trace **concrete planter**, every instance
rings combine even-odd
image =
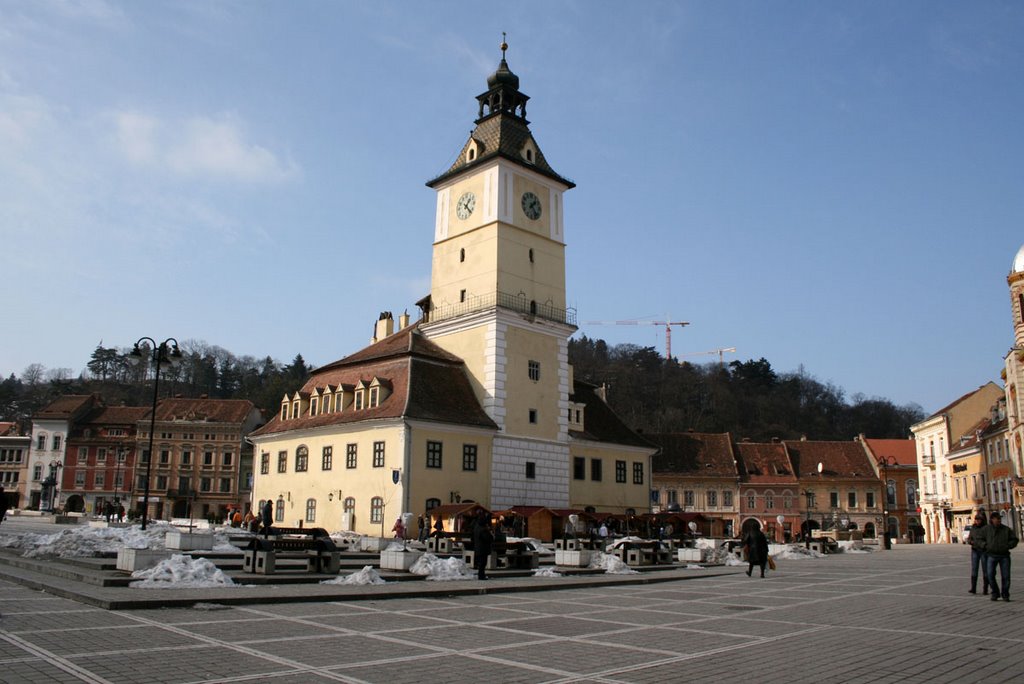
[[[423,552],[417,551],[386,550],[381,552],[380,565],[380,570],[391,570],[407,572],[412,565],[423,555]]]
[[[165,547],[169,549],[185,551],[196,550],[212,550],[213,546],[214,536],[212,532],[208,533],[194,533],[170,531],[165,535]]]
[[[381,552],[391,543],[396,540],[391,538],[371,537],[363,537],[360,541],[360,550],[366,552]]]
[[[120,549],[118,553],[116,566],[118,570],[129,572],[151,568],[158,564],[163,560],[171,557],[171,552],[164,550],[138,549]]]
[[[695,548],[680,548],[676,550],[677,558],[678,562],[702,562],[702,550]]]
[[[580,568],[589,566],[592,558],[592,551],[579,549],[575,550],[556,549],[555,554],[555,565],[565,567],[576,567]]]

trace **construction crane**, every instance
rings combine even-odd
[[[631,320],[619,320],[617,321],[585,321],[583,325],[625,325],[629,326],[652,325],[665,326],[665,355],[668,360],[672,360],[671,349],[671,326],[686,327],[690,322],[676,321],[653,321]]]
[[[724,353],[736,353],[736,347],[730,347],[728,348],[723,348],[707,351],[688,353],[680,355],[680,358],[717,354],[719,357],[720,366],[724,366]]]

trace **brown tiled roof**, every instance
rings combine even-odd
[[[66,419],[71,418],[100,401],[97,395],[63,395],[38,411],[33,417],[37,419]]]
[[[17,424],[13,422],[5,422],[0,422],[0,436],[8,436],[15,435],[16,433]]]
[[[100,407],[90,412],[81,422],[96,425],[96,424],[119,425],[131,425],[149,416],[150,409],[145,407],[135,407],[120,406],[116,407]]]
[[[866,478],[875,479],[875,471],[865,451],[859,441],[786,441],[784,443],[793,466],[799,478],[818,477],[817,466],[819,462],[823,464],[822,477],[847,479],[856,478]]]
[[[356,410],[351,407],[339,412],[281,420],[279,412],[264,426],[253,433],[257,435],[282,433],[292,430],[353,423],[369,420],[401,417],[495,429],[496,425],[483,410],[472,389],[462,361],[425,338],[411,326],[345,358],[315,370],[300,391],[307,395],[319,386],[338,385],[351,389],[361,381],[368,383],[377,376],[391,392],[375,407]]]
[[[911,439],[866,439],[864,440],[876,461],[883,456],[889,456],[893,458],[898,466],[917,466],[916,448],[915,441]]]
[[[526,161],[520,152],[528,140],[533,138],[526,121],[520,117],[502,112],[481,119],[450,168],[438,177],[428,181],[427,186],[432,187],[464,169],[480,166],[497,157],[502,157],[556,180],[571,188],[576,186],[573,182],[557,174],[548,163],[535,140],[536,156],[532,163]],[[467,154],[470,144],[474,140],[479,144],[479,155],[472,161],[467,161]]]
[[[713,477],[738,478],[739,473],[729,433],[705,433],[688,432],[684,433],[668,433],[647,435],[649,439],[661,447],[661,451],[653,457],[652,470],[656,473],[669,473],[681,475]]]
[[[582,381],[574,381],[573,393],[569,400],[585,405],[583,424],[584,430],[575,430],[571,424],[569,432],[572,439],[642,447],[655,448],[653,444],[628,427],[598,394],[596,386]]]
[[[156,421],[173,421],[178,420],[232,423],[244,423],[255,407],[251,401],[245,400],[213,399],[205,398],[170,398],[159,401],[156,412]]]
[[[957,441],[950,445],[948,456],[952,456],[958,452],[972,449],[979,446],[983,434],[991,425],[991,418],[983,418],[968,429]]]
[[[797,480],[784,445],[780,443],[762,443],[740,442],[735,445],[741,481],[751,483],[783,483],[796,484]]]

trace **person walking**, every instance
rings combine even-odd
[[[489,517],[486,511],[481,511],[475,523],[472,536],[473,540],[474,565],[477,570],[479,580],[487,580],[486,569],[491,554],[494,538],[491,528]]]
[[[997,601],[1001,595],[1004,601],[1009,601],[1010,573],[1011,566],[1010,559],[1010,551],[1018,545],[1018,538],[1012,529],[1001,524],[1001,516],[999,512],[995,511],[990,514],[989,523],[984,530],[980,538],[983,551],[987,554],[987,569],[988,581],[991,591],[991,601]],[[997,567],[1001,576],[1001,592],[996,582],[996,571]]]
[[[971,579],[969,593],[976,594],[978,575],[980,565],[983,581],[983,594],[987,595],[989,591],[989,582],[987,568],[987,555],[981,547],[984,530],[987,526],[984,514],[980,511],[976,515],[968,535],[967,542],[971,547]]]
[[[765,578],[765,571],[768,561],[768,542],[766,537],[759,526],[752,526],[744,538],[743,544],[747,554],[748,565],[747,575],[751,577],[754,566],[760,566],[760,577]]]
[[[8,507],[6,493],[4,486],[0,486],[0,523],[2,523],[5,518]]]
[[[265,539],[269,536],[269,532],[273,522],[273,517],[274,509],[272,501],[268,498],[263,505],[261,513],[261,520],[263,527],[263,531]]]
[[[424,517],[420,514],[417,521],[417,540],[421,543],[425,541],[427,534],[427,529]]]

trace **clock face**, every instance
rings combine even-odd
[[[459,219],[465,220],[471,215],[475,207],[475,195],[471,192],[466,192],[458,200],[456,208],[456,213]]]
[[[521,204],[523,212],[529,219],[534,220],[538,219],[541,215],[542,211],[542,206],[539,198],[533,192],[525,192],[522,197]]]

